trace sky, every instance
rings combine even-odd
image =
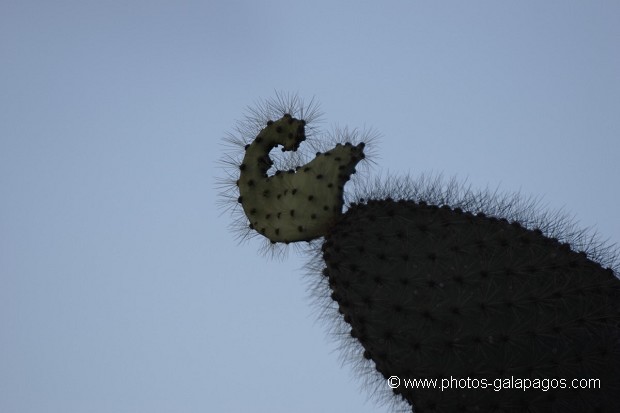
[[[374,148],[376,164],[368,175],[440,173],[465,179],[471,186],[540,196],[548,209],[562,209],[612,243],[620,241],[619,199],[620,155],[620,3],[613,1],[309,1],[133,1],[60,1],[1,0],[0,11],[0,411],[9,413],[100,412],[389,412],[388,405],[378,404],[350,366],[342,365],[342,353],[310,296],[305,256],[293,251],[280,261],[259,254],[260,242],[239,243],[229,228],[232,217],[218,208],[217,178],[221,178],[222,140],[252,104],[282,91],[318,101],[324,114],[321,128],[335,125],[373,129],[382,135]]]

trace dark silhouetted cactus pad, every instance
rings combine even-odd
[[[330,230],[323,245],[324,270],[344,318],[352,327],[351,333],[365,348],[364,356],[375,361],[377,370],[386,377],[395,375],[403,379],[424,378],[531,379],[601,379],[601,389],[521,390],[467,389],[405,389],[403,385],[396,391],[420,412],[620,412],[619,394],[620,390],[620,283],[611,269],[605,269],[568,246],[543,236],[541,232],[524,229],[519,224],[451,209],[405,201],[377,200],[351,206],[337,225]]]

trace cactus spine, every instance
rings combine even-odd
[[[442,193],[437,182],[402,180],[357,194],[353,202],[344,205],[344,186],[364,157],[364,143],[337,145],[304,165],[267,176],[273,162],[268,153],[279,144],[286,151],[296,151],[305,138],[306,122],[283,109],[278,120],[265,122],[252,142],[244,145],[244,158],[236,167],[239,174],[234,186],[250,229],[276,244],[324,238],[309,267],[323,275],[317,279],[324,295],[330,297],[356,346],[353,352],[360,362],[371,363],[384,379],[394,375],[402,379],[477,379],[478,388],[397,387],[392,390],[416,412],[620,412],[620,283],[615,252],[582,244],[583,234],[565,222],[533,217],[528,205],[518,206],[518,200],[507,203],[483,192],[454,197],[454,187]],[[600,389],[547,388],[525,390],[514,385],[514,379],[553,385],[561,380],[600,379]],[[484,389],[479,386],[484,379],[493,385]]]

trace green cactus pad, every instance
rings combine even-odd
[[[294,151],[305,138],[304,128],[305,122],[286,114],[275,122],[270,122],[246,148],[237,183],[240,195],[239,200],[250,223],[251,228],[266,237],[272,242],[286,242],[307,241],[323,236],[342,214],[344,186],[354,172],[356,164],[364,158],[363,143],[354,146],[350,143],[340,144],[325,153],[317,153],[316,158],[306,164],[287,171],[278,171],[272,176],[266,175],[272,164],[269,152],[278,145],[283,145],[283,150]]]

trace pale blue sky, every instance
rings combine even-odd
[[[541,196],[551,208],[566,208],[586,227],[595,226],[603,238],[620,241],[619,199],[620,155],[620,3],[613,1],[189,1],[1,1],[0,12],[0,411],[13,413],[56,412],[386,412],[386,408],[369,403],[351,369],[340,365],[339,354],[310,302],[300,256],[292,254],[282,263],[257,255],[258,242],[239,245],[227,228],[230,218],[216,209],[215,178],[223,174],[215,163],[222,154],[220,141],[255,99],[272,97],[275,89],[319,99],[326,124],[373,127],[382,134],[375,173],[440,172],[465,178],[475,187],[489,186]]]

